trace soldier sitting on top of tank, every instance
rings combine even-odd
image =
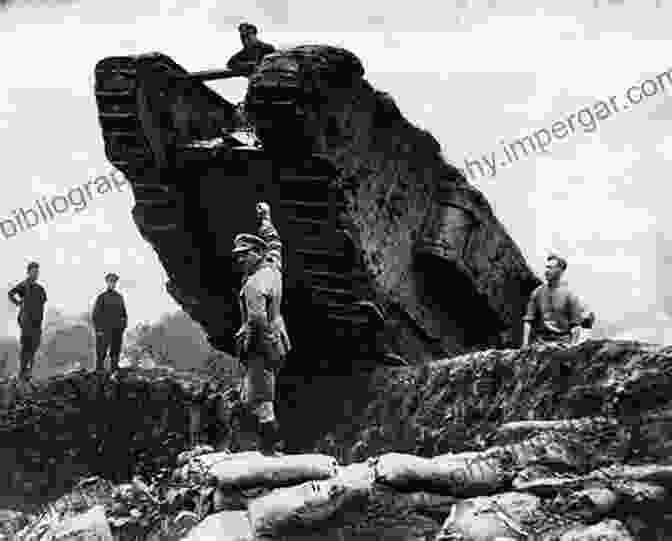
[[[257,35],[258,31],[257,27],[248,23],[243,23],[238,26],[241,41],[244,48],[232,56],[227,63],[227,68],[242,75],[247,76],[251,75],[264,56],[275,51],[273,46],[258,39]]]

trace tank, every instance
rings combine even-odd
[[[284,240],[284,314],[295,349],[289,362],[306,369],[350,371],[355,364],[413,363],[487,346],[510,345],[520,340],[522,312],[528,295],[539,282],[483,195],[442,157],[440,146],[430,134],[406,120],[390,96],[373,88],[366,80],[361,60],[348,50],[324,45],[305,45],[268,54],[250,77],[241,108],[205,85],[206,81],[236,76],[227,70],[190,72],[161,53],[105,58],[95,66],[95,91],[106,156],[129,180],[136,201],[131,213],[141,235],[152,246],[168,275],[167,290],[186,312],[204,328],[213,347],[233,354],[233,336],[239,325],[238,292],[241,277],[233,266],[231,251],[236,233],[256,231],[255,204],[262,199],[271,205],[273,220]]]

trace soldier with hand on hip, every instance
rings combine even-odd
[[[20,371],[20,379],[27,381],[31,378],[36,353],[41,343],[44,306],[47,301],[47,296],[45,290],[37,281],[39,274],[39,263],[32,262],[27,265],[27,278],[9,291],[7,295],[13,304],[20,307],[18,322],[21,330]]]

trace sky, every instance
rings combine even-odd
[[[466,0],[398,2],[381,1],[324,3],[300,0],[224,3],[213,0],[175,2],[150,0],[106,2],[90,0],[81,2],[16,2],[0,13],[0,48],[5,52],[0,83],[0,146],[3,166],[0,220],[10,219],[15,209],[35,207],[35,200],[64,194],[111,172],[103,148],[93,90],[93,67],[102,57],[161,51],[189,70],[221,68],[239,47],[236,25],[245,19],[259,25],[262,39],[280,47],[314,42],[343,46],[361,58],[372,86],[392,94],[406,117],[438,138],[446,159],[458,166],[503,148],[500,144],[551,126],[576,111],[613,95],[621,100],[628,88],[671,68],[668,21],[672,12],[672,0],[608,0]],[[580,132],[553,143],[545,154],[531,155],[497,171],[496,176],[473,178],[536,272],[542,274],[546,253],[557,250],[568,258],[568,283],[596,313],[600,326],[619,336],[672,343],[672,288],[667,270],[672,270],[672,215],[668,211],[670,191],[665,180],[672,174],[672,135],[664,128],[672,117],[671,82],[657,94],[600,122],[592,133]],[[104,180],[84,210],[71,208],[27,231],[1,237],[0,285],[7,288],[23,278],[27,261],[38,260],[51,307],[73,315],[89,309],[109,270],[119,273],[131,324],[154,320],[178,307],[165,291],[166,275],[152,249],[140,236],[131,218],[133,197],[129,186],[103,188]],[[0,335],[17,336],[15,308],[0,298]],[[242,101],[246,82],[233,80],[210,84],[229,100]]]

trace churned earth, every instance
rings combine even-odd
[[[85,388],[94,375],[80,373],[53,379],[21,398],[9,409],[3,431],[3,447],[36,444],[25,427],[53,421],[69,411],[69,423],[47,425],[51,440],[66,441],[81,417],[115,398],[116,423],[137,436],[122,442],[136,441],[126,472],[114,476],[82,458],[88,470],[62,484],[64,495],[47,505],[33,506],[26,515],[9,514],[3,531],[24,527],[15,539],[72,539],[73,517],[85,528],[102,530],[109,539],[206,539],[209,534],[218,539],[451,540],[493,541],[497,539],[582,540],[668,539],[672,534],[670,436],[672,429],[672,348],[600,339],[575,346],[481,351],[414,367],[380,368],[359,377],[367,382],[363,409],[354,409],[317,440],[282,457],[261,457],[251,446],[244,422],[238,424],[236,393],[222,395],[219,417],[230,424],[212,433],[215,447],[200,446],[178,456],[189,447],[189,404],[208,403],[199,381],[187,385],[180,375],[129,372],[107,386],[118,393],[85,398],[73,390],[66,398],[63,389]],[[312,410],[297,393],[294,423],[300,423]],[[39,480],[39,465],[30,471],[26,459],[20,466]],[[63,462],[67,453],[52,453],[54,460]],[[335,399],[336,391],[324,397]]]

